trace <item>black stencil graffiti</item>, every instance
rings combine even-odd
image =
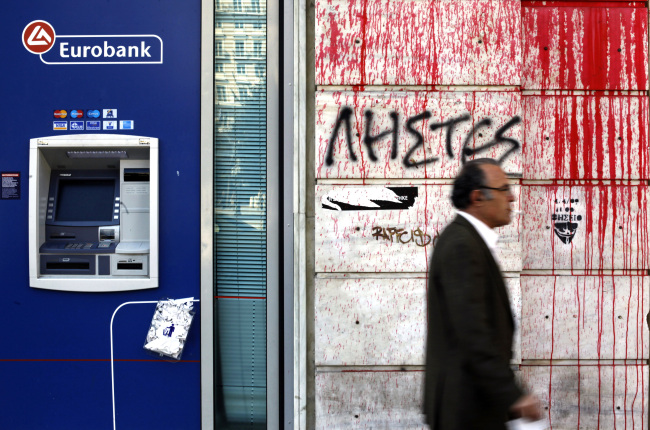
[[[481,129],[492,126],[492,121],[489,117],[483,119],[473,126],[471,131],[465,139],[460,154],[462,164],[466,163],[468,157],[482,153],[498,145],[506,145],[510,148],[497,160],[501,163],[521,147],[520,142],[505,135],[510,129],[521,122],[520,116],[514,116],[495,132],[494,138],[487,143],[475,148],[469,147],[476,133],[479,133]],[[378,161],[373,146],[379,141],[392,135],[390,158],[393,159],[397,158],[397,144],[399,136],[398,124],[399,116],[395,111],[389,113],[393,125],[391,129],[385,130],[374,136],[371,133],[374,114],[371,110],[367,110],[364,114],[366,122],[364,136],[362,140],[367,149],[369,159],[374,162]],[[406,120],[406,131],[415,138],[415,142],[411,145],[404,157],[403,163],[406,168],[415,168],[422,165],[438,162],[439,157],[430,157],[423,160],[414,160],[413,155],[424,143],[424,136],[415,126],[418,122],[430,119],[433,113],[425,111]],[[346,106],[341,109],[328,143],[325,160],[327,166],[334,164],[334,144],[337,140],[340,129],[344,126],[348,155],[350,160],[356,162],[357,158],[352,146],[351,125],[352,108]],[[452,159],[455,155],[452,146],[454,130],[457,125],[472,119],[471,115],[466,114],[441,122],[437,122],[430,125],[431,131],[446,131],[445,136],[446,140],[445,145],[447,156]]]
[[[555,213],[550,217],[554,223],[554,231],[557,237],[565,244],[570,244],[576,233],[580,223],[583,219],[582,215],[575,214],[575,208],[571,205],[578,203],[579,199],[557,200],[556,198],[555,203],[558,204],[567,205],[555,209]]]

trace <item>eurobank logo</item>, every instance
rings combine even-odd
[[[88,64],[163,64],[163,41],[159,36],[147,34],[141,35],[58,35],[51,24],[42,20],[36,20],[31,22],[24,28],[22,36],[23,45],[29,52],[40,56],[41,61],[46,64],[53,65]]]
[[[23,44],[29,52],[39,55],[48,52],[54,44],[56,37],[54,29],[47,21],[36,20],[31,22],[24,28],[22,36]]]

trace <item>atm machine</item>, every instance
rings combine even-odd
[[[31,287],[56,290],[95,292],[126,291],[158,287],[158,138],[120,135],[75,134],[30,139],[29,194],[29,270]]]

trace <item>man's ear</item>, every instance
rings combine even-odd
[[[484,199],[483,194],[481,190],[475,189],[470,194],[470,203],[473,204],[476,202],[482,202]]]

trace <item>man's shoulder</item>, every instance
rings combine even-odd
[[[477,232],[473,226],[464,218],[460,215],[457,215],[455,219],[444,228],[438,239],[438,243],[459,240],[467,240],[474,237]]]
[[[446,226],[437,239],[434,248],[434,256],[440,257],[449,253],[466,252],[478,252],[485,244],[476,230],[466,219],[461,216],[457,216],[451,223]]]

